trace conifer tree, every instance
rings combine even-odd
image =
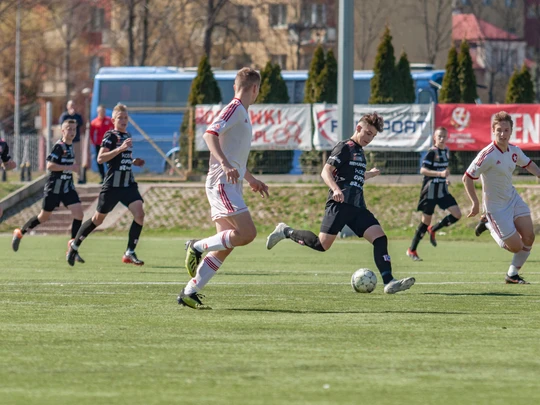
[[[191,86],[190,93],[188,97],[188,105],[192,107],[198,104],[217,104],[222,101],[221,92],[215,79],[209,63],[208,57],[204,54],[198,66],[197,75],[193,81]],[[183,167],[188,167],[189,131],[189,115],[188,111],[183,118],[180,130],[180,160]],[[195,152],[194,141],[193,139],[193,169],[202,171],[206,170],[204,163],[208,158],[209,152]],[[193,118],[192,129],[194,133],[195,130],[195,121]]]
[[[321,88],[319,99],[319,102],[333,103],[337,103],[337,78],[338,70],[337,61],[331,48],[326,55],[326,62],[324,67],[320,74],[319,81]]]
[[[473,68],[473,63],[470,54],[470,50],[467,40],[462,40],[460,47],[460,52],[458,58],[458,72],[460,86],[461,102],[464,103],[475,104],[477,97],[478,99],[476,77]]]
[[[442,83],[442,87],[439,94],[439,103],[459,103],[461,100],[461,93],[459,77],[459,71],[457,53],[456,47],[452,46],[449,51],[444,77]]]
[[[387,25],[381,39],[381,41],[378,47],[374,69],[374,75],[371,81],[371,93],[369,101],[370,104],[389,104],[394,103],[395,83],[395,62],[394,49],[392,43],[392,38],[389,27]]]
[[[522,70],[515,69],[509,81],[505,99],[505,103],[511,104],[524,103],[535,103],[535,94],[532,79],[528,68],[524,64],[521,69]]]
[[[400,103],[409,104],[414,103],[416,98],[415,91],[415,87],[413,79],[411,73],[410,66],[407,55],[405,51],[403,51],[396,67],[396,79],[395,81],[396,85],[394,101],[396,103]]]
[[[312,103],[316,102],[319,98],[321,92],[320,77],[326,63],[326,60],[322,46],[319,44],[315,50],[310,66],[308,73],[308,78],[305,85],[304,96],[304,103]]]
[[[535,103],[535,93],[534,86],[532,78],[530,71],[524,63],[520,72],[522,88],[522,103],[526,103],[530,104]]]

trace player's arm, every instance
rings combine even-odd
[[[465,189],[466,193],[471,201],[472,205],[470,212],[467,217],[474,217],[479,213],[480,207],[479,201],[477,196],[473,178],[466,172],[462,179]]]
[[[48,163],[47,161],[47,170],[53,172],[74,171],[78,171],[78,165],[74,164],[70,165],[63,165],[49,161]]]
[[[434,170],[431,170],[424,167],[423,166],[420,170],[420,174],[421,174],[428,177],[438,178],[437,177],[441,178],[445,178],[449,176],[449,169],[447,168],[443,171],[442,172]]]
[[[364,177],[365,180],[368,180],[379,175],[380,174],[380,170],[374,167],[368,171],[365,172]]]
[[[130,148],[132,145],[132,139],[130,138],[126,139],[120,146],[111,150],[105,145],[111,146],[112,144],[110,138],[106,138],[108,139],[104,139],[102,146],[100,149],[97,159],[97,163],[101,164],[109,161],[116,157],[116,156]]]
[[[7,171],[13,170],[16,166],[16,162],[10,159],[9,160],[0,162],[2,167]]]
[[[221,165],[223,169],[226,176],[227,181],[233,184],[237,183],[240,176],[238,170],[232,166],[228,160],[223,152],[219,142],[219,137],[212,133],[205,132],[203,137],[208,147],[210,152],[218,161]]]
[[[257,179],[246,169],[246,171],[244,177],[254,192],[259,192],[262,197],[269,197],[268,188],[268,186],[263,182]]]
[[[326,163],[321,173],[321,176],[326,185],[332,190],[333,194],[332,199],[337,202],[344,202],[344,196],[342,191],[334,179],[334,174],[335,167],[327,163]]]
[[[530,162],[525,168],[529,173],[536,176],[536,177],[540,177],[540,169],[536,163],[531,160]]]

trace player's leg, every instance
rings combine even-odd
[[[442,210],[449,210],[449,214],[436,224],[433,226],[428,227],[428,232],[430,235],[430,241],[433,246],[437,246],[436,237],[436,232],[442,228],[449,226],[455,223],[460,219],[462,214],[458,205],[455,199],[451,194],[447,194],[442,198],[438,200],[438,204]]]
[[[432,219],[432,211],[429,215],[424,212],[423,211],[421,221],[419,225],[416,230],[410,246],[406,251],[406,255],[411,258],[415,261],[423,261],[417,254],[417,249],[418,245],[424,236],[427,231]]]
[[[67,254],[66,259],[69,265],[73,266],[77,257],[79,248],[84,240],[100,225],[102,224],[108,213],[101,213],[96,211],[92,217],[88,220],[83,223],[77,234],[71,243]],[[100,208],[98,202],[98,209]]]
[[[367,227],[362,236],[373,245],[374,260],[383,280],[384,286],[384,292],[388,294],[392,294],[410,289],[415,282],[415,278],[411,277],[398,280],[394,279],[392,272],[391,259],[388,253],[388,240],[384,232],[375,217],[370,213],[373,218],[377,222],[373,224],[373,220],[368,217],[365,218],[364,227]]]
[[[530,214],[513,219],[517,232],[512,236],[516,240],[515,246],[519,248],[518,237],[521,241],[522,245],[522,249],[516,252],[515,249],[513,258],[505,279],[507,283],[520,284],[528,284],[524,279],[519,276],[519,271],[525,263],[529,256],[535,239],[534,228]]]
[[[133,220],[129,232],[128,244],[127,249],[122,259],[123,263],[139,265],[139,266],[144,265],[144,261],[138,259],[135,253],[135,249],[139,240],[140,235],[144,224],[144,218],[145,216],[142,199],[131,202],[128,206],[128,208],[133,215],[134,219]]]
[[[278,224],[273,232],[268,236],[266,245],[267,249],[271,249],[280,241],[284,239],[290,239],[303,246],[307,246],[317,251],[324,252],[330,249],[340,231],[343,229],[349,217],[348,212],[351,206],[347,204],[342,204],[332,201],[328,201],[325,208],[325,214],[321,224],[320,231],[318,236],[311,231],[307,230],[297,230],[283,223]]]
[[[68,250],[65,255],[69,254],[69,250],[71,246],[71,243],[75,238],[82,225],[82,222],[84,215],[81,202],[77,202],[72,204],[67,205],[67,207],[70,211],[72,215],[71,239],[68,242]],[[75,260],[80,263],[85,263],[84,259],[80,256],[77,251],[75,255]]]
[[[233,248],[232,247],[221,250],[211,251],[197,266],[195,273],[185,287],[180,293],[177,299],[179,304],[195,309],[209,309],[211,308],[203,304],[201,300],[202,296],[200,292],[206,285],[219,269],[228,255],[232,252]],[[220,218],[215,220],[216,226],[217,234],[222,234],[225,232],[234,231],[238,225],[237,216]],[[246,219],[240,219],[240,222],[244,222]]]
[[[46,196],[43,203],[43,207],[39,214],[30,218],[23,226],[21,229],[17,228],[13,231],[12,242],[12,247],[13,251],[17,252],[19,248],[22,239],[24,235],[35,228],[39,225],[48,221],[54,209],[58,206],[57,202],[58,199],[54,196],[48,197]]]

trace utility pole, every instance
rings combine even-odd
[[[20,159],[20,87],[20,41],[21,19],[21,11],[20,0],[17,1],[16,21],[15,65],[15,79],[14,102],[14,161],[19,165],[21,164]]]
[[[354,88],[354,6],[353,0],[339,0],[338,40],[338,136],[338,140],[344,140],[349,138],[354,128],[353,124]]]

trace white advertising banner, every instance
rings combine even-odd
[[[354,132],[355,125],[364,114],[376,112],[384,117],[384,127],[383,132],[378,134],[366,149],[377,151],[399,151],[406,152],[415,151],[419,152],[428,150],[431,145],[431,135],[433,116],[433,110],[432,105],[422,104],[406,104],[402,105],[354,105],[354,121],[351,125],[350,130],[345,134],[345,138],[349,138]],[[313,142],[314,148],[318,150],[331,150],[338,141],[337,125],[338,119],[337,104],[313,104],[313,119],[315,126],[315,130]]]
[[[309,104],[254,104],[248,108],[253,128],[252,150],[312,150],[311,136],[312,130]],[[195,110],[196,128],[196,136],[195,145],[197,151],[208,151],[207,146],[203,138],[205,131],[215,118],[226,105],[197,105]]]

